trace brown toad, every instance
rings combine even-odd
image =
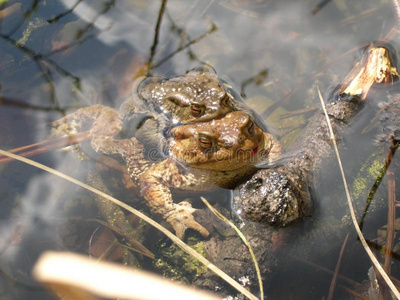
[[[125,132],[128,132],[127,136],[134,136],[144,145],[146,149],[164,149],[166,142],[163,135],[166,130],[178,124],[185,124],[195,122],[202,122],[221,118],[231,111],[237,110],[250,111],[239,99],[235,99],[229,85],[220,80],[218,76],[214,72],[209,69],[204,70],[193,70],[184,75],[166,79],[159,79],[156,77],[152,77],[144,79],[140,78],[135,81],[133,89],[133,95],[122,104],[118,112],[119,117],[124,123]],[[160,156],[161,151],[157,156]]]
[[[186,201],[178,203],[173,202],[172,194],[186,191],[209,191],[216,187],[233,188],[237,182],[245,176],[255,172],[257,163],[271,163],[277,160],[280,155],[280,145],[273,136],[262,131],[253,121],[247,113],[236,111],[228,114],[222,119],[179,126],[172,129],[170,138],[168,139],[170,156],[165,160],[156,163],[146,160],[143,154],[143,146],[135,138],[127,139],[115,139],[109,136],[95,135],[92,140],[92,146],[98,152],[110,155],[119,155],[125,159],[131,179],[140,186],[142,195],[146,200],[151,211],[160,215],[173,227],[178,237],[183,238],[186,229],[191,228],[199,232],[204,236],[208,236],[208,231],[195,221],[192,214],[196,210]]]
[[[136,95],[122,105],[119,111],[100,105],[85,107],[55,122],[55,135],[90,130],[92,148],[99,153],[122,156],[126,161],[131,178],[140,186],[151,210],[162,215],[174,228],[178,236],[183,237],[186,228],[192,228],[205,235],[209,233],[194,220],[192,214],[195,210],[187,202],[173,203],[171,192],[188,191],[207,191],[215,187],[231,188],[242,178],[255,170],[255,165],[263,161],[272,162],[279,156],[280,150],[278,142],[269,134],[263,132],[245,112],[230,112],[240,106],[233,105],[236,100],[229,92],[225,91],[225,86],[214,73],[202,71],[190,71],[185,75],[158,82],[143,82]],[[178,123],[194,122],[176,127],[170,130],[171,134],[166,147],[169,151],[169,157],[157,163],[151,159],[151,150],[158,153],[160,143],[165,141],[163,134],[154,122],[149,126],[143,126],[144,130],[131,134],[132,125],[127,126],[128,138],[117,138],[124,124],[135,118],[142,107],[141,98],[153,108],[153,120],[165,115],[154,113],[157,107]],[[166,124],[167,129],[175,124]]]
[[[184,75],[168,79],[162,79],[154,82],[154,78],[149,78],[143,81],[139,86],[137,91],[136,98],[143,100],[148,107],[154,112],[165,116],[172,121],[173,124],[180,123],[187,123],[207,121],[220,118],[235,109],[232,102],[233,98],[225,89],[223,84],[216,74],[208,71],[201,71],[193,70]]]
[[[230,86],[219,79],[217,75],[209,70],[193,70],[184,75],[167,79],[162,79],[157,81],[153,78],[138,78],[134,83],[133,91],[135,91],[131,97],[124,101],[118,111],[102,105],[95,105],[82,108],[71,114],[54,122],[53,135],[77,132],[86,129],[93,131],[102,130],[112,131],[114,137],[124,128],[123,136],[128,137],[134,136],[148,149],[161,149],[165,147],[164,133],[167,129],[177,125],[195,122],[202,122],[221,118],[231,111],[240,110],[251,113],[250,109],[239,99],[232,96]],[[102,119],[95,121],[99,115]],[[104,122],[104,118],[108,118],[108,122]],[[89,127],[94,120],[93,127]]]

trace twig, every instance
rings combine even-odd
[[[61,74],[71,79],[73,83],[76,88],[80,89],[80,78],[73,75],[68,71],[60,66],[53,60],[45,55],[39,53],[27,47],[22,45],[18,45],[17,41],[9,37],[8,35],[0,34],[0,38],[1,38],[13,45],[19,50],[30,56],[32,60],[36,62],[39,68],[43,69],[43,68],[42,64],[44,60],[46,62],[50,65],[57,71]]]
[[[317,88],[318,93],[321,103],[327,122],[329,130],[338,162],[342,177],[346,194],[348,204],[350,211],[351,217],[355,228],[359,238],[365,250],[370,258],[372,263],[381,275],[390,289],[397,299],[400,299],[400,294],[374,255],[368,245],[361,231],[357,221],[353,206],[351,197],[348,186],[343,167],[339,152],[337,145],[336,140],[330,121],[329,117],[327,113],[323,98],[320,91],[318,87]]]
[[[361,230],[363,229],[364,221],[368,212],[369,208],[371,204],[375,194],[379,187],[386,173],[387,168],[388,164],[385,164],[379,172],[372,187],[371,187],[366,200],[366,205],[365,205],[363,213],[359,223]]]
[[[250,84],[254,82],[257,85],[259,85],[267,79],[269,71],[268,68],[266,68],[262,70],[257,74],[252,76],[242,81],[241,85],[240,92],[243,97],[245,97],[245,88]]]
[[[155,29],[154,40],[150,50],[150,53],[149,58],[147,63],[148,69],[147,67],[148,71],[147,74],[151,69],[153,60],[158,43],[159,33],[162,20],[165,11],[167,0],[162,0],[161,6],[160,8],[158,17]]]
[[[77,0],[75,4],[68,10],[62,13],[47,20],[48,23],[54,23],[59,21],[60,19],[73,12],[75,9],[83,0]]]
[[[348,233],[345,238],[341,248],[338,260],[335,268],[334,275],[332,279],[331,283],[327,300],[332,300],[333,298],[335,288],[339,271],[340,266],[344,251],[345,248],[349,237],[349,233]]]
[[[152,226],[159,230],[172,240],[174,243],[184,251],[197,259],[213,272],[219,276],[238,291],[250,299],[255,300],[259,299],[251,293],[232,278],[193,249],[187,245],[180,239],[170,231],[165,228],[144,214],[121,201],[88,185],[56,170],[31,160],[0,149],[0,154],[7,156],[25,163],[67,180],[108,200],[116,204],[139,217]]]
[[[12,36],[25,22],[27,20],[36,12],[41,0],[36,0],[32,1],[31,7],[24,12],[20,18],[20,19],[15,27],[7,33],[7,36]]]
[[[4,106],[21,108],[26,110],[30,110],[46,112],[58,112],[64,115],[65,115],[67,110],[77,109],[81,107],[77,105],[65,106],[61,108],[62,107],[52,107],[36,105],[26,103],[12,98],[4,97],[0,97],[0,105]]]
[[[155,64],[153,68],[159,67],[159,66],[163,64],[176,54],[187,48],[203,39],[204,38],[208,36],[217,30],[218,28],[213,22],[209,31],[199,36],[193,40],[188,41],[187,43],[181,46],[180,46],[174,51],[160,61],[156,64]]]
[[[313,16],[314,15],[319,12],[322,8],[328,4],[331,0],[323,0],[318,4],[317,5],[312,11]]]

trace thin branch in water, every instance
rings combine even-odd
[[[366,201],[366,204],[364,208],[363,214],[360,220],[359,225],[362,231],[364,223],[364,222],[367,215],[368,211],[376,192],[378,189],[386,172],[387,165],[383,166],[378,175],[368,194]]]
[[[90,39],[98,37],[97,36],[97,34],[91,34],[93,35],[89,35],[84,38],[73,42],[69,44],[52,51],[46,53],[42,55],[45,56],[51,56],[58,53],[68,50],[76,46],[78,46],[82,44]]]
[[[150,50],[150,53],[149,58],[147,64],[148,68],[147,69],[147,74],[149,73],[152,68],[153,61],[157,46],[158,45],[159,35],[162,19],[164,14],[167,2],[167,0],[162,0],[156,25],[155,29],[154,40]]]
[[[371,188],[367,197],[367,201],[364,210],[363,214],[359,223],[361,230],[363,229],[363,225],[370,206],[375,195],[375,194],[379,187],[386,173],[389,166],[390,166],[395,150],[396,152],[396,147],[392,147],[393,151],[393,154],[389,153],[388,155],[392,155],[390,159],[387,155],[385,162],[385,164],[379,172],[379,173],[374,183]]]
[[[344,251],[345,248],[349,237],[349,233],[348,233],[345,238],[342,245],[337,263],[335,268],[334,275],[331,282],[328,296],[327,300],[332,300],[333,298],[335,288],[339,272],[339,270],[341,263]]]
[[[39,53],[27,47],[22,45],[18,45],[16,40],[13,39],[4,34],[0,34],[0,38],[2,38],[8,42],[13,45],[18,49],[27,54],[31,57],[31,59],[39,63],[43,63],[43,61],[46,61],[50,65],[56,69],[59,73],[67,77],[71,78],[72,81],[75,88],[80,89],[80,78],[73,75],[68,71],[65,69],[61,67],[54,61],[50,58],[45,55]],[[42,70],[42,65],[38,67]]]
[[[43,72],[40,73],[44,75],[42,76],[46,81],[49,87],[50,91],[50,104],[55,107],[59,107],[58,102],[56,96],[55,86],[54,84],[53,75],[48,65],[43,62],[39,61],[35,61],[36,64],[38,68]]]
[[[77,0],[77,2],[68,10],[58,15],[47,20],[48,23],[55,23],[59,21],[59,20],[65,16],[66,16],[74,11],[75,9],[83,0]]]
[[[91,34],[82,39],[82,35],[83,36],[94,27],[95,22],[103,15],[107,13],[115,4],[117,0],[110,0],[110,1],[104,4],[104,9],[98,13],[86,27],[82,29],[78,32],[76,37],[77,41],[71,43],[65,46],[42,55],[47,57],[55,54],[69,49],[77,45],[80,45],[92,38],[95,38],[98,34]],[[84,0],[79,0],[74,6],[71,10],[75,9],[78,4]],[[99,32],[99,34],[105,31],[104,29],[103,31]]]
[[[94,29],[94,25],[99,18],[103,15],[107,13],[115,4],[117,0],[110,0],[109,2],[103,3],[104,8],[96,15],[86,27],[78,31],[76,38],[79,39],[87,32],[89,32],[93,27]]]
[[[16,26],[6,34],[6,36],[11,37],[25,22],[37,9],[39,5],[41,0],[34,0],[32,4],[30,9],[23,13],[23,15],[20,19],[20,20]]]
[[[332,0],[323,0],[313,8],[312,13],[314,16],[317,13],[331,1]]]
[[[212,25],[209,31],[199,36],[193,40],[190,41],[184,45],[179,47],[173,52],[167,56],[159,62],[153,67],[150,66],[151,69],[154,68],[158,67],[163,64],[171,58],[176,54],[187,48],[203,39],[204,38],[208,36],[217,30],[218,28],[213,22]]]
[[[257,74],[249,78],[244,80],[241,84],[241,90],[240,88],[241,94],[241,95],[245,97],[245,89],[247,86],[248,85],[254,82],[256,85],[260,85],[261,84],[267,79],[269,71],[268,68],[266,68],[262,70]]]
[[[0,105],[3,106],[13,107],[30,110],[36,111],[49,112],[58,112],[64,115],[65,115],[67,110],[76,109],[80,108],[82,106],[66,106],[62,108],[56,106],[54,107],[50,107],[34,105],[20,101],[15,99],[7,98],[0,98]]]

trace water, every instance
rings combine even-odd
[[[233,83],[264,118],[269,127],[288,147],[302,128],[309,115],[283,121],[278,118],[281,114],[320,105],[316,95],[316,85],[327,95],[344,77],[360,56],[360,49],[368,43],[382,39],[395,24],[396,20],[391,4],[386,1],[331,1],[315,14],[311,13],[320,1],[273,1],[269,0],[239,1],[168,1],[158,31],[158,38],[155,43],[155,30],[161,7],[161,1],[127,0],[101,1],[61,1],[5,1],[0,8],[12,8],[12,15],[0,19],[0,132],[2,149],[10,149],[41,141],[49,135],[51,122],[74,110],[78,107],[98,103],[116,107],[130,94],[134,77],[143,73],[145,64],[150,63],[153,67],[150,74],[165,77],[183,74],[190,69],[209,63],[223,77]],[[0,294],[6,298],[45,299],[44,292],[30,279],[29,272],[39,254],[45,249],[62,249],[87,253],[87,241],[97,224],[86,225],[81,235],[75,235],[79,241],[71,242],[59,233],[66,215],[71,216],[84,206],[89,211],[94,208],[89,195],[83,194],[61,180],[18,162],[1,164],[0,240],[1,272]],[[282,290],[300,291],[295,299],[318,299],[327,295],[331,277],[294,259],[291,268],[276,273],[274,281],[265,284],[270,287],[277,286],[268,292],[275,297],[289,298]],[[315,228],[320,228],[331,219],[333,223],[341,219],[345,209],[343,192],[336,188],[339,209],[333,211],[326,200],[331,192],[329,186],[316,192],[318,200],[316,215],[312,221],[306,221],[304,232],[312,236]],[[352,136],[343,157],[355,174],[371,154],[381,148],[371,144],[373,129],[369,134]],[[333,271],[342,240],[337,240],[325,255],[324,235],[316,234],[316,238],[290,244],[292,255],[299,256],[305,244],[315,244],[316,262]],[[366,279],[370,265],[352,232],[351,241],[343,269],[346,275],[359,282]],[[81,179],[85,179],[85,166],[80,167],[73,155],[54,151],[33,157],[38,161]],[[386,223],[385,209],[378,210],[377,215],[366,218],[365,227],[368,239],[375,239],[377,229]],[[378,194],[382,203],[386,203],[386,186],[380,186]],[[364,127],[369,123],[369,119],[360,115],[355,126]],[[361,114],[376,110],[376,103],[371,103]],[[313,252],[306,247],[304,258],[310,260]],[[331,181],[341,183],[336,173],[332,171]],[[390,41],[394,49],[398,48],[396,37]],[[368,188],[374,183],[371,177],[366,184]],[[337,290],[341,297],[347,297],[347,293]],[[393,268],[394,273],[398,272],[397,260]],[[275,109],[267,109],[274,103],[278,103]],[[260,80],[254,80],[261,73]]]

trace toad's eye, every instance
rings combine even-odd
[[[199,136],[198,141],[200,147],[204,149],[211,149],[213,146],[213,142],[211,138],[207,136]]]
[[[204,106],[197,104],[193,103],[192,105],[191,103],[191,112],[193,116],[201,116],[204,112],[205,109]]]
[[[250,121],[248,127],[248,131],[250,135],[253,135],[255,131],[255,125],[253,121]]]

